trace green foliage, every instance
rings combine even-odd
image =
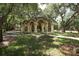
[[[55,23],[56,21],[56,19],[58,15],[58,8],[59,8],[58,4],[47,4],[47,6],[43,12],[49,19],[54,21]]]
[[[79,19],[76,19],[74,23],[75,30],[76,29],[79,33]]]
[[[57,23],[58,23],[58,27],[60,27],[61,30],[64,31],[67,29],[68,29],[68,31],[71,26],[72,22],[74,22],[73,18],[74,19],[75,19],[79,11],[78,10],[79,6],[78,3],[68,3],[70,4],[66,3],[64,4],[63,2],[62,4],[60,3],[56,4],[48,4],[45,10],[44,9],[44,13],[48,16],[47,17],[53,20]],[[61,18],[57,20],[58,17],[59,17]],[[69,10],[70,10],[70,11],[69,12]],[[61,25],[59,25],[59,24],[60,24]]]
[[[0,16],[1,16],[5,15],[8,11],[8,9],[9,9],[11,4],[0,4]]]
[[[12,43],[7,47],[3,48],[1,48],[0,49],[2,49],[2,52],[4,53],[0,54],[1,55],[11,55],[13,56],[18,55],[16,56],[20,55],[18,56],[25,55],[47,55],[45,53],[47,49],[52,48],[54,46],[55,47],[52,43],[53,43],[53,41],[49,36],[45,35],[38,38],[34,37],[36,36],[26,35],[20,35],[22,36],[17,36],[16,39],[16,41]],[[52,45],[53,45],[53,46],[52,46]]]
[[[17,24],[18,22],[18,25],[21,25],[19,24],[25,20],[27,20],[31,18],[37,17],[39,15],[44,15],[44,17],[50,18],[48,19],[55,21],[53,22],[57,24],[60,20],[61,28],[63,27],[66,27],[67,29],[72,25],[70,24],[74,21],[72,20],[70,20],[74,17],[71,18],[71,17],[74,13],[75,12],[77,11],[78,13],[78,6],[79,8],[78,4],[74,3],[74,4],[69,3],[71,4],[65,3],[67,4],[62,3],[61,5],[61,3],[55,4],[46,4],[46,8],[43,10],[42,11],[39,7],[38,9],[38,4],[36,3],[29,3],[25,4],[21,3],[22,4],[16,3],[18,4],[13,3],[15,4],[0,4],[0,14],[1,16],[4,15],[7,17],[3,17],[6,19],[4,23],[7,23],[8,24],[6,27],[6,24],[4,25],[7,29],[11,24],[13,21],[14,24]],[[59,15],[61,18],[62,19],[56,20]],[[70,9],[70,13],[67,13],[67,9]],[[12,21],[12,22],[9,22],[8,23],[8,19]],[[6,13],[11,12],[8,14]],[[14,26],[13,23],[12,26]],[[58,25],[59,27],[59,24]]]
[[[9,29],[9,26],[11,28],[15,27],[16,24],[20,25],[22,21],[23,22],[25,20],[26,20],[31,17],[31,12],[35,13],[36,12],[38,8],[38,4],[36,3],[32,4],[32,3],[27,4],[29,3],[25,4],[21,3],[22,4],[16,3],[18,4],[13,3],[15,4],[0,4],[0,16],[2,16],[4,20],[5,19],[3,22],[4,23],[4,27],[3,28],[7,30]],[[3,16],[4,16],[5,17],[3,17]],[[30,16],[30,17],[29,18],[29,16]],[[13,27],[11,27],[11,26],[12,26]]]
[[[78,46],[79,45],[79,41],[78,40],[68,39],[60,38],[59,41],[60,42],[63,44],[75,45]]]
[[[35,36],[22,34],[23,35],[20,35],[16,37],[16,41],[14,41],[7,47],[0,48],[0,53],[1,51],[0,55],[5,56],[30,56],[28,55],[37,56],[41,55],[39,56],[50,55],[47,53],[46,55],[46,51],[51,50],[52,53],[53,49],[59,49],[61,45],[61,44],[74,45],[79,45],[79,41],[77,40],[68,39],[60,38],[56,38],[56,39],[50,36],[46,35],[40,36],[42,37],[36,38]],[[52,54],[56,53],[56,52],[55,50]]]
[[[19,36],[16,38],[17,40],[16,40],[18,42],[18,44],[22,44],[25,45],[25,44],[30,44],[34,42],[33,40],[36,40],[36,37],[30,36],[30,35],[27,36],[27,35],[22,35],[22,36]],[[34,39],[32,40],[32,39]],[[28,42],[29,41],[29,42]],[[32,42],[33,41],[33,42]]]

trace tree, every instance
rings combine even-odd
[[[1,15],[0,20],[0,42],[4,41],[3,40],[2,29],[4,21],[7,19],[8,15],[12,10],[13,4],[0,4],[0,17]]]
[[[71,28],[75,30],[78,31],[79,34],[79,15],[77,16],[76,16],[74,21],[73,21],[71,25],[73,27]]]
[[[12,21],[13,18],[13,21],[16,20],[17,22],[19,21],[20,22],[23,21],[23,19],[26,19],[26,16],[28,16],[29,19],[31,15],[31,12],[35,12],[37,10],[37,4],[36,3],[35,4],[30,3],[30,4],[27,3],[27,4],[0,4],[0,15],[1,17],[0,17],[0,42],[2,42],[3,41],[3,36],[2,36],[2,28],[3,28],[3,24],[6,24],[4,25],[7,28],[6,25],[10,25],[10,23],[9,22]],[[17,21],[17,20],[19,20]],[[13,23],[14,23],[14,22]]]
[[[77,20],[79,19],[75,20],[74,25],[75,28],[78,32],[79,34],[79,20]]]
[[[58,4],[47,4],[47,7],[44,9],[43,13],[50,19],[56,22],[56,19],[58,15],[57,11],[58,13]]]
[[[77,15],[78,15],[79,12],[78,10],[79,10],[79,5],[74,3],[74,4],[67,4],[67,3],[64,4],[64,3],[61,4],[60,2],[59,4],[49,4],[49,7],[47,7],[49,9],[49,11],[51,11],[49,14],[50,16],[53,16],[51,18],[53,18],[54,20],[56,20],[56,18],[59,16],[62,18],[58,20],[61,20],[60,23],[61,24],[61,30],[62,30],[62,32],[65,32],[66,29],[68,29],[72,23]],[[68,14],[68,10],[70,10]],[[53,7],[51,7],[52,5]],[[54,17],[56,15],[56,17]],[[52,12],[52,11],[54,11]],[[50,8],[49,7],[50,7]],[[54,18],[53,17],[54,17]]]

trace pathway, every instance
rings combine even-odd
[[[18,34],[22,34],[18,31],[8,31],[10,32],[5,32],[7,33],[3,36],[4,40],[3,44],[7,46],[8,46],[8,45],[11,41],[15,39],[15,38]],[[56,49],[51,49],[46,52],[47,54],[52,56],[52,55],[56,56],[59,55],[57,56],[61,55],[61,56],[65,55],[61,53],[60,50],[55,48]],[[56,38],[65,38],[70,39],[79,40],[79,38],[71,37],[64,36],[60,35],[59,36],[48,34],[50,36]],[[28,35],[32,35],[37,37],[38,38],[44,35],[45,34],[37,34],[39,35],[35,34],[26,34]],[[55,44],[56,44],[56,43],[55,42]],[[58,44],[58,43],[57,42],[57,44]]]
[[[10,31],[6,32],[6,35],[4,36],[10,36],[15,37],[20,34],[21,34],[20,31]],[[71,37],[60,35],[56,36],[56,35],[47,34],[50,36],[51,36],[59,38],[63,38],[70,39],[79,40],[79,37]],[[32,35],[37,37],[37,38],[45,34],[26,34],[28,35]]]
[[[75,38],[77,37],[70,37],[59,35],[60,36],[52,35],[48,35],[51,36],[59,38],[64,38],[68,39],[79,40],[79,37]]]

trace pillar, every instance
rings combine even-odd
[[[48,24],[47,22],[45,28],[46,32],[48,32]]]
[[[25,27],[23,27],[22,26],[21,31],[24,32]]]
[[[41,27],[42,32],[44,32],[44,24],[42,22]]]
[[[48,32],[48,22],[46,22],[45,27],[45,31]]]
[[[37,22],[35,22],[34,25],[34,32],[37,33]]]
[[[28,32],[31,32],[31,29],[30,24],[28,24],[27,29]]]
[[[54,26],[52,22],[51,24],[51,32],[55,31],[54,30]]]

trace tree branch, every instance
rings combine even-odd
[[[73,16],[74,18],[77,13],[78,12],[76,12],[66,21],[65,26],[65,27],[69,25],[71,21],[72,23],[73,20]]]

